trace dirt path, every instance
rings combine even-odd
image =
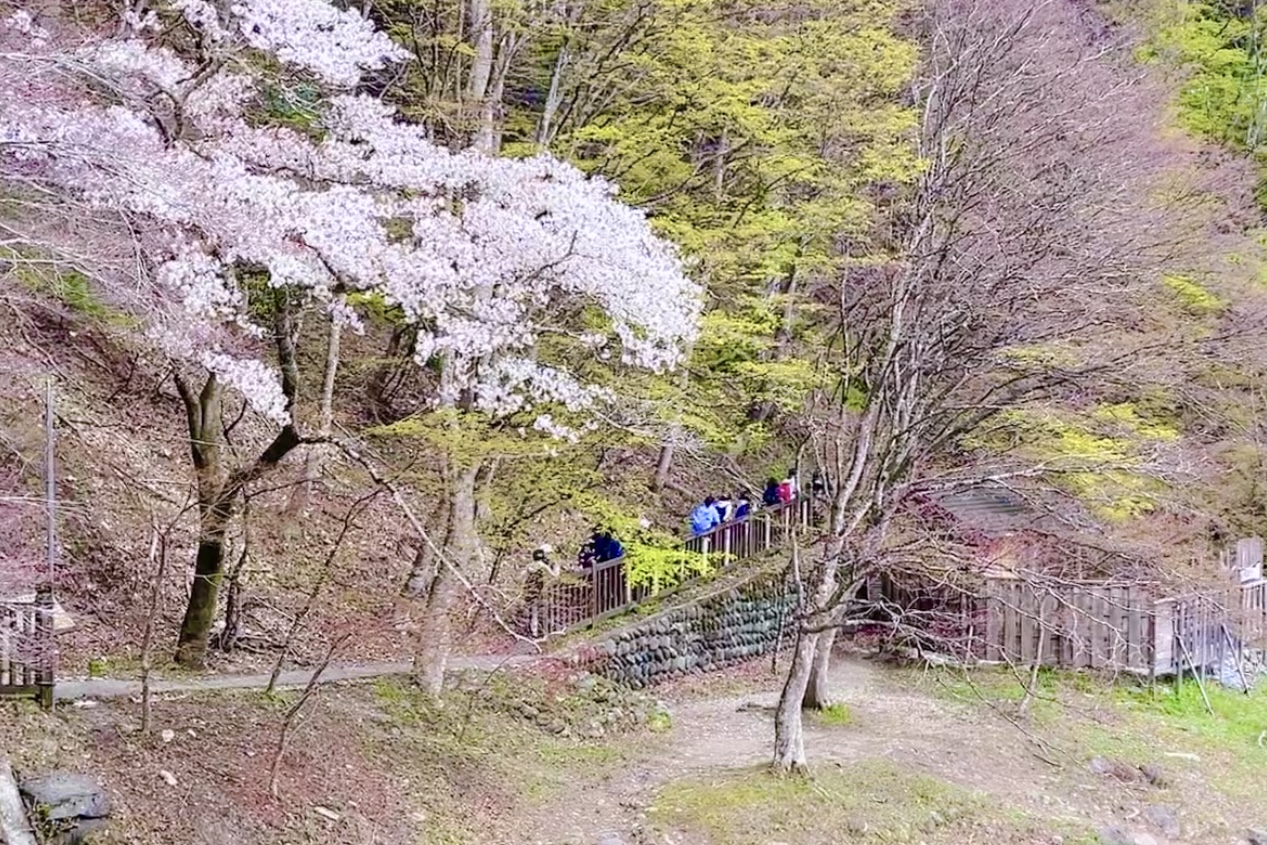
[[[270,673],[196,676],[178,679],[155,679],[151,681],[151,691],[155,693],[170,693],[260,689],[267,688]],[[142,687],[141,681],[107,678],[90,678],[74,680],[58,680],[53,696],[59,701],[140,696]],[[366,664],[333,664],[322,673],[319,683],[336,683],[410,674],[412,667],[409,662],[386,662]],[[476,670],[491,671],[530,662],[539,658],[529,655],[506,656],[483,655],[452,658],[449,662],[450,671]],[[280,675],[277,686],[285,688],[302,687],[308,685],[315,669],[284,670]]]
[[[1036,795],[1045,793],[1054,776],[1051,770],[1025,751],[1020,736],[1008,726],[912,690],[899,689],[882,669],[861,660],[839,660],[832,673],[832,688],[854,715],[851,724],[843,727],[806,724],[806,740],[813,766],[846,764],[868,759],[891,759],[964,786],[997,796],[1016,806],[1032,805]],[[646,810],[659,787],[679,779],[768,763],[773,739],[773,711],[779,692],[773,688],[753,694],[668,702],[675,728],[642,753],[639,760],[602,782],[586,784],[584,801],[573,801],[545,810],[529,841],[542,845],[638,842]],[[981,759],[991,759],[991,766],[980,766]]]

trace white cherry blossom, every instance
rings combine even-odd
[[[373,292],[418,325],[417,359],[444,362],[440,404],[468,397],[489,414],[508,414],[546,403],[579,411],[608,396],[536,354],[543,333],[571,337],[592,355],[651,370],[673,367],[696,330],[701,290],[686,277],[674,248],[655,236],[642,213],[618,202],[614,187],[549,157],[512,160],[438,147],[375,97],[346,93],[363,75],[404,57],[402,51],[358,13],[318,0],[238,0],[224,18],[204,0],[172,0],[163,7],[203,34],[200,55],[182,53],[145,27],[83,43],[82,35],[49,31],[33,44],[34,20],[13,16],[0,27],[0,178],[92,207],[94,214],[124,220],[145,259],[133,268],[142,279],[100,276],[119,307],[129,308],[166,349],[201,364],[243,393],[260,413],[280,421],[287,414],[277,377],[263,360],[238,354],[256,336],[239,279],[242,268],[267,270],[269,286],[289,288],[325,304],[332,318],[357,329],[361,323],[346,294]],[[326,85],[313,134],[269,126],[247,116],[264,83],[247,53],[263,51]],[[604,314],[605,328],[570,332],[557,321],[583,308]],[[570,434],[544,413],[535,427],[562,437]]]

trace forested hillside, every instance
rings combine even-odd
[[[707,496],[760,498],[767,481],[792,476],[818,504],[813,535],[777,559],[797,581],[796,627],[776,719],[775,763],[788,770],[807,764],[802,708],[823,707],[836,631],[867,608],[856,598],[878,576],[931,578],[941,584],[998,569],[1189,590],[1216,578],[1211,562],[1232,538],[1267,532],[1267,58],[1267,6],[1228,0],[376,0],[145,0],[0,2],[0,578],[4,596],[51,584],[76,626],[60,640],[62,672],[110,674],[407,660],[424,695],[440,701],[451,656],[549,649],[555,640],[520,623],[538,578],[569,570],[592,532],[620,539],[624,590],[663,590],[718,568],[718,558],[680,552],[689,513]],[[1007,548],[979,512],[955,504],[977,494],[1010,502]],[[45,415],[50,398],[56,443],[54,540],[48,531]]]

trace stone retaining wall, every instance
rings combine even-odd
[[[796,596],[783,575],[774,576],[762,576],[736,587],[664,613],[618,632],[597,644],[588,668],[591,672],[635,688],[643,688],[684,674],[706,672],[770,653],[777,648],[791,645],[790,622]]]

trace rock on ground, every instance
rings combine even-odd
[[[19,790],[31,804],[41,808],[45,818],[55,821],[80,818],[85,819],[98,819],[108,817],[110,810],[110,798],[94,778],[86,775],[56,772],[47,775],[22,780]]]
[[[1181,827],[1176,809],[1167,805],[1150,805],[1144,809],[1143,815],[1148,822],[1167,838],[1176,839],[1181,836]]]

